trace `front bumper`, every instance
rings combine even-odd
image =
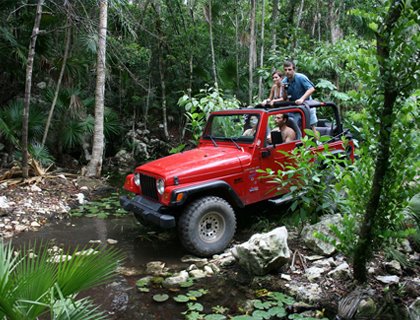
[[[120,196],[120,202],[121,206],[127,211],[133,212],[136,217],[139,221],[145,221],[166,229],[175,227],[176,225],[175,217],[171,215],[160,213],[163,207],[160,203],[153,201],[147,199],[139,195],[138,195],[131,199],[126,196]]]

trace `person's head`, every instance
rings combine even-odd
[[[295,73],[295,65],[293,61],[290,61],[288,60],[283,63],[283,66],[286,77],[290,79],[293,78],[293,77]]]
[[[273,72],[272,75],[273,82],[276,84],[280,84],[280,83],[283,78],[283,73],[281,71],[277,70]]]
[[[288,115],[286,114],[277,114],[275,117],[275,122],[279,127],[287,123],[288,119]]]
[[[258,124],[258,117],[255,116],[251,116],[250,119],[250,124],[253,128],[257,126],[256,125]]]

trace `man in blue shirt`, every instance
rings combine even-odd
[[[314,84],[310,81],[306,75],[299,73],[295,72],[295,64],[291,61],[285,61],[283,65],[286,77],[282,81],[283,86],[287,87],[287,90],[283,90],[284,95],[282,99],[293,101],[298,105],[302,104],[306,100],[312,100],[311,95],[315,90]],[[316,109],[311,107],[310,112],[310,124],[315,133],[316,132],[315,128],[318,120],[316,114]]]

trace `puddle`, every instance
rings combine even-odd
[[[80,297],[90,296],[102,309],[107,311],[110,319],[183,319],[181,312],[186,310],[186,305],[173,302],[172,297],[180,293],[170,293],[171,300],[161,304],[153,301],[152,296],[157,293],[168,293],[167,289],[154,288],[148,293],[139,293],[134,282],[145,275],[146,264],[151,261],[163,261],[172,272],[185,269],[188,265],[181,262],[181,258],[187,254],[176,237],[175,231],[163,233],[164,237],[160,238],[159,234],[146,234],[144,229],[137,224],[134,217],[130,215],[121,218],[100,219],[96,218],[72,218],[50,223],[44,226],[37,232],[28,232],[22,233],[12,239],[13,246],[17,247],[30,243],[50,242],[60,247],[73,249],[77,247],[92,246],[88,241],[100,239],[102,243],[106,243],[107,239],[113,239],[118,241],[114,246],[122,251],[125,257],[123,267],[135,270],[139,273],[135,276],[126,276],[118,275],[112,283],[83,292]]]
[[[136,271],[136,276],[130,276],[129,273],[119,274],[112,283],[83,292],[79,297],[90,296],[100,309],[106,311],[110,319],[120,320],[143,319],[151,320],[160,319],[170,320],[174,319],[184,319],[182,312],[187,310],[186,304],[174,302],[173,298],[180,294],[185,294],[190,290],[208,289],[208,293],[196,301],[204,306],[204,313],[210,314],[212,306],[230,307],[233,312],[237,311],[238,303],[250,297],[247,286],[239,284],[237,279],[226,279],[221,275],[195,281],[193,287],[173,291],[157,286],[150,287],[150,292],[144,293],[138,291],[135,284],[137,280],[144,276],[147,263],[151,261],[163,261],[172,273],[189,267],[180,260],[187,253],[176,236],[176,230],[162,232],[158,230],[154,233],[138,224],[131,214],[123,217],[102,219],[97,218],[75,217],[49,223],[41,228],[38,232],[28,232],[22,233],[12,239],[14,247],[35,242],[51,243],[66,249],[74,249],[92,245],[91,240],[100,240],[103,244],[107,243],[107,239],[117,240],[115,247],[122,251],[125,257],[122,268]],[[169,300],[163,303],[153,302],[153,294],[169,294]],[[239,225],[248,225],[243,221],[238,221]],[[236,240],[240,239],[242,235],[238,234]]]

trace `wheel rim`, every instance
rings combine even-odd
[[[225,230],[225,221],[223,217],[220,213],[216,212],[209,212],[204,215],[200,221],[199,226],[199,236],[201,240],[209,243],[218,241],[222,236]]]

